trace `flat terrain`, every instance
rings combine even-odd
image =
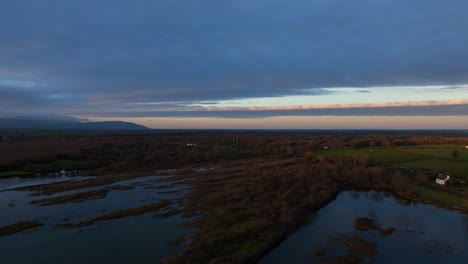
[[[105,197],[110,190],[106,185],[150,175],[169,175],[160,181],[169,188],[183,182],[190,190],[179,199],[170,203],[178,203],[183,209],[183,216],[190,220],[189,226],[196,227],[197,231],[189,236],[175,240],[180,242],[190,241],[184,251],[165,259],[169,263],[255,263],[290,234],[298,230],[314,212],[331,201],[343,190],[358,189],[369,189],[390,192],[404,201],[416,201],[435,204],[439,206],[464,212],[468,209],[468,194],[465,182],[468,177],[468,152],[463,147],[468,145],[468,136],[464,134],[398,133],[357,132],[211,131],[160,131],[148,133],[117,133],[113,134],[89,133],[54,133],[21,132],[12,140],[0,142],[0,173],[3,177],[17,175],[24,171],[31,173],[40,172],[53,172],[59,169],[79,169],[82,175],[97,175],[93,178],[18,189],[31,192],[35,195],[55,195],[51,198],[38,199],[35,204],[43,206],[59,203],[77,203]],[[147,204],[142,202],[141,206],[84,221],[75,221],[75,226],[91,225],[100,220],[110,220],[117,216],[145,213]],[[448,186],[435,186],[434,180],[438,173],[449,173],[456,181]],[[132,188],[124,186],[116,189],[122,193]],[[72,195],[66,192],[79,192]]]
[[[370,147],[355,149],[346,148],[340,149],[336,149],[318,150],[313,152],[314,154],[329,157],[347,156],[359,159],[367,159],[374,164],[381,164],[392,168],[415,169],[427,169],[436,172],[449,174],[456,177],[464,178],[468,178],[468,150],[464,146],[456,145],[445,145],[428,145],[410,146],[388,147]],[[455,160],[453,155],[454,151],[458,153]]]
[[[368,147],[356,149],[347,148],[343,149],[320,150],[314,151],[314,154],[327,157],[351,157],[357,160],[365,160],[373,164],[381,165],[406,172],[409,176],[416,175],[426,174],[429,180],[412,189],[413,193],[422,199],[432,200],[462,208],[468,204],[468,186],[462,182],[468,182],[468,150],[462,145],[441,144],[439,145],[426,145],[387,147]],[[444,174],[449,174],[458,185],[449,187],[437,186],[434,184],[435,178],[439,173]],[[454,150],[458,153],[456,158],[453,156]]]

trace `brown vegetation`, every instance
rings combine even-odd
[[[326,254],[326,250],[322,248],[321,248],[314,250],[314,254],[318,256],[321,256]]]
[[[183,211],[172,208],[169,208],[169,209],[162,212],[154,215],[154,217],[167,218],[168,218],[175,215],[182,213],[182,212]]]
[[[111,190],[129,190],[134,188],[133,186],[115,185],[105,188],[91,191],[81,192],[65,195],[57,196],[50,198],[45,198],[37,200],[32,200],[31,203],[40,206],[44,206],[65,203],[77,203],[82,202],[88,200],[105,198]]]
[[[380,232],[382,236],[387,236],[392,234],[395,230],[396,229],[391,227],[389,228],[383,228],[379,226],[372,220],[366,217],[360,217],[355,219],[355,229],[361,231],[375,230]]]
[[[56,224],[55,227],[83,227],[91,225],[99,221],[105,221],[122,218],[132,216],[140,215],[149,212],[154,212],[159,210],[169,205],[171,202],[167,200],[163,200],[158,202],[145,205],[133,208],[115,211],[107,214],[92,218],[87,219],[77,223],[72,223]]]
[[[348,239],[347,238],[346,244],[352,251],[360,255],[374,255],[377,253],[376,248],[376,243],[366,241],[359,237],[352,237]]]
[[[35,221],[20,221],[16,223],[6,226],[0,227],[0,237],[5,236],[6,236],[20,232],[30,229],[36,228],[41,226],[44,225],[40,223]]]
[[[362,231],[367,231],[370,229],[377,229],[377,227],[371,219],[365,217],[355,218],[355,229]]]
[[[39,160],[45,157],[53,159],[60,153],[68,153],[62,145],[55,147],[63,137],[72,156],[89,164],[89,175],[101,175],[91,179],[52,184],[20,189],[48,195],[59,192],[105,185],[139,176],[174,174],[169,178],[161,181],[168,181],[167,188],[173,187],[175,182],[182,182],[192,188],[180,201],[184,209],[185,216],[195,217],[189,225],[198,227],[198,231],[190,236],[190,243],[185,250],[165,261],[171,263],[255,263],[268,251],[301,226],[307,216],[332,200],[341,190],[358,189],[371,189],[391,192],[403,200],[419,199],[415,187],[426,184],[430,174],[423,171],[412,173],[404,169],[392,169],[366,156],[354,158],[345,156],[330,157],[314,155],[314,150],[384,146],[389,148],[395,146],[425,144],[453,144],[468,145],[468,139],[462,136],[426,135],[408,133],[324,132],[160,132],[156,133],[136,134],[89,135],[90,141],[80,142],[78,135],[53,134],[27,138],[15,152],[15,158],[8,158],[0,164],[13,170],[18,165],[35,162],[36,148],[41,145],[46,152],[37,156]],[[77,227],[89,225],[101,220],[108,220],[160,209],[168,204],[162,204],[122,210],[73,224],[59,224],[65,226]],[[353,255],[328,258],[325,263],[357,263],[361,257]],[[73,201],[82,199],[70,196],[58,198],[67,201]],[[14,142],[3,143],[11,151],[15,150]],[[384,234],[391,234],[391,229],[379,229]],[[89,198],[100,196],[90,193],[83,196]],[[158,215],[162,216],[174,213],[169,210]],[[188,148],[187,141],[196,144]],[[197,168],[214,168],[209,170],[197,170]],[[50,143],[48,148],[44,147],[45,142]],[[165,171],[174,168],[182,170]]]
[[[341,148],[357,148],[373,146],[395,146],[429,144],[449,144],[468,145],[467,137],[441,134],[386,133],[352,132],[217,132],[210,131],[202,132],[165,132],[130,134],[120,133],[36,132],[19,131],[15,140],[5,141],[0,141],[0,172],[5,171],[25,168],[28,164],[32,165],[52,162],[58,159],[71,159],[85,161],[95,175],[117,175],[123,172],[145,172],[177,167],[198,164],[202,164],[247,158],[264,157],[282,158],[295,156],[312,157],[311,151],[323,149],[325,147],[332,149]],[[195,147],[188,147],[187,142],[197,143]],[[83,141],[83,136],[89,140]]]
[[[245,160],[241,163],[237,162],[225,163],[222,168],[201,173],[185,174],[179,177],[191,179],[188,183],[193,191],[184,198],[185,211],[202,212],[202,217],[194,221],[195,225],[203,228],[198,233],[194,234],[189,248],[166,262],[178,263],[190,260],[193,263],[203,263],[207,258],[215,262],[224,262],[247,263],[256,261],[273,246],[300,226],[307,214],[316,210],[333,199],[340,191],[352,188],[360,188],[390,191],[403,196],[410,196],[411,179],[382,169],[369,169],[365,164],[356,164],[352,159],[342,158],[325,159],[317,158],[313,159],[292,158],[276,160]]]
[[[318,261],[317,263],[320,264],[360,264],[361,262],[361,257],[356,255],[348,254],[346,255],[334,256],[324,259]]]
[[[395,230],[395,228],[384,228],[386,229],[381,229],[380,231],[383,236],[387,236],[392,234]]]

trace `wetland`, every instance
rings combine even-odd
[[[449,260],[453,263],[466,263],[466,257],[461,249],[466,248],[468,193],[465,183],[468,178],[468,151],[462,148],[468,144],[468,137],[462,134],[436,134],[417,132],[296,132],[169,131],[145,133],[86,133],[88,140],[82,141],[80,132],[58,133],[44,133],[32,132],[15,141],[0,142],[0,171],[5,172],[0,180],[0,251],[13,254],[0,254],[1,263],[48,263],[52,262],[91,263],[155,263],[278,263],[282,262],[311,263],[386,263],[384,259],[412,256],[408,261],[436,261]],[[450,174],[453,181],[443,187],[433,182],[439,173]],[[79,175],[56,175],[55,170],[76,170],[78,165],[80,169]],[[27,171],[29,177],[7,176],[10,171]],[[455,149],[459,153],[456,159],[450,155]],[[47,142],[50,147],[38,152]]]

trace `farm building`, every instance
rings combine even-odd
[[[436,179],[436,184],[443,185],[444,185],[450,180],[450,176],[449,175],[439,174],[437,178]]]

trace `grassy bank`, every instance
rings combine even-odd
[[[462,195],[453,194],[445,191],[437,190],[431,188],[419,186],[415,186],[413,190],[416,197],[416,199],[424,200],[439,203],[442,205],[460,207],[458,208],[463,208],[468,201],[466,196]]]
[[[8,170],[10,171],[6,171],[0,172],[0,178],[16,177],[27,176],[31,176],[32,174],[31,172],[27,172],[23,170]]]

